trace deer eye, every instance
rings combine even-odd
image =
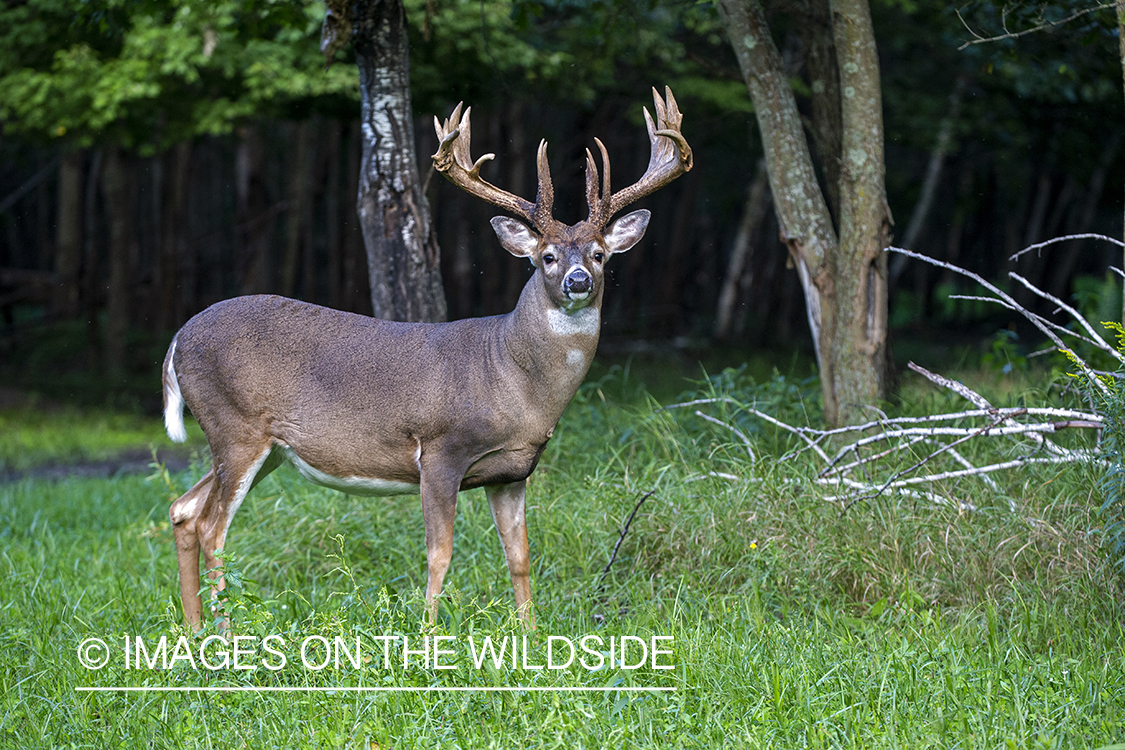
[[[604,259],[604,254],[600,252],[594,254],[594,260],[599,264],[603,263]]]
[[[548,265],[554,263],[556,259],[553,254],[548,253],[544,254],[542,258],[544,263]]]

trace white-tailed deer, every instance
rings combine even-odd
[[[634,211],[609,224],[613,214],[692,168],[692,152],[679,130],[682,117],[669,89],[666,101],[654,90],[656,121],[644,110],[652,149],[648,169],[636,184],[612,194],[608,154],[597,139],[603,166],[601,182],[592,156],[587,149],[588,218],[570,227],[552,218],[553,190],[543,141],[538,149],[538,192],[535,204],[499,189],[479,177],[480,164],[494,155],[471,160],[469,111],[458,106],[444,125],[435,119],[440,145],[433,158],[436,168],[461,188],[531,223],[498,216],[491,221],[503,247],[514,255],[530,258],[536,269],[510,314],[436,324],[389,322],[274,296],[244,296],[218,303],[190,319],[174,338],[163,364],[164,419],[171,439],[185,440],[182,406],[186,403],[207,436],[213,458],[211,471],[170,506],[185,618],[193,629],[201,626],[200,550],[215,589],[224,586],[215,570],[232,519],[251,488],[285,459],[313,482],[349,493],[371,495],[421,494],[428,568],[426,600],[432,618],[451,557],[458,491],[484,486],[505,555],[520,617],[532,621],[528,545],[525,518],[525,485],[558,421],[585,376],[598,343],[605,263],[610,254],[627,250],[640,240],[651,216],[647,210]]]

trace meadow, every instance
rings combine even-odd
[[[682,409],[659,410],[676,399],[664,392],[655,398],[627,368],[601,369],[570,404],[529,486],[529,528],[538,629],[529,635],[515,619],[507,571],[482,491],[461,494],[453,561],[436,629],[423,623],[425,553],[418,497],[358,498],[310,485],[284,466],[261,484],[242,507],[228,537],[226,610],[247,647],[242,669],[192,664],[212,626],[193,639],[182,624],[167,504],[202,473],[207,449],[196,433],[193,469],[100,479],[18,480],[0,485],[0,747],[142,747],[369,748],[496,747],[1125,748],[1125,632],[1122,579],[1102,544],[1100,465],[1039,466],[998,475],[995,489],[968,478],[937,488],[951,497],[972,497],[976,511],[885,495],[844,508],[811,483],[812,464],[789,456],[793,441],[729,407],[720,415],[748,435],[754,456],[730,433]],[[113,422],[92,437],[83,418],[48,420],[32,431],[26,412],[4,416],[36,436],[0,440],[6,466],[32,467],[80,443],[90,456],[124,443],[164,445],[155,420]],[[796,422],[817,419],[816,381],[727,370],[678,398],[720,394]],[[411,643],[443,636],[452,653],[440,667],[418,655],[404,668],[399,650],[316,668],[338,636],[343,643]],[[1058,396],[1046,373],[1007,378],[985,371],[974,384],[1002,406]],[[467,644],[487,637],[530,642],[529,655],[476,666]],[[593,644],[584,663],[544,669],[548,636]],[[899,413],[922,413],[942,407],[951,398],[922,383],[907,380]],[[92,637],[109,644],[108,663],[96,670],[82,666],[80,646]],[[161,636],[194,652],[167,665],[151,655]],[[244,691],[84,691],[83,687],[236,688]],[[144,639],[153,662],[126,662],[125,638]],[[639,641],[671,651],[636,666]],[[215,664],[232,651],[213,639],[205,656]],[[633,652],[607,654],[610,637],[629,640]],[[260,645],[271,634],[281,654],[264,661]],[[308,666],[297,649],[314,639]]]

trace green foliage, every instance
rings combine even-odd
[[[1020,338],[1017,332],[1007,329],[1001,329],[993,336],[988,352],[982,357],[982,364],[986,367],[1007,375],[1017,372],[1026,372],[1028,368],[1027,352],[1025,347],[1020,344]]]
[[[321,101],[323,106],[358,100],[358,80],[354,67],[337,65],[325,71],[317,42],[324,6],[319,0],[288,3],[248,0],[200,3],[193,0],[153,0],[137,3],[87,3],[76,0],[34,0],[0,8],[0,118],[6,130],[34,140],[53,140],[82,145],[110,142],[149,152],[197,135],[228,133],[245,120]]]
[[[1109,553],[1121,572],[1125,574],[1125,388],[1120,377],[1115,378],[1107,377],[1102,379],[1109,389],[1109,396],[1101,398],[1101,410],[1105,423],[1101,446],[1108,464],[1106,472],[1100,483],[1104,496],[1100,511],[1104,525],[1104,534]],[[1118,351],[1125,352],[1125,329],[1117,322],[1105,322],[1105,327],[1116,335]],[[1120,368],[1118,374],[1123,374]]]
[[[1073,292],[1077,308],[1088,321],[1107,321],[1116,320],[1122,316],[1122,291],[1120,279],[1108,270],[1103,277],[1087,276],[1077,276],[1073,282]],[[1108,340],[1113,327],[1107,325],[1105,335]]]

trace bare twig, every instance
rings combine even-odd
[[[1031,245],[1015,253],[1008,258],[1013,261],[1028,252],[1061,242],[1082,239],[1092,239],[1106,241],[1119,246],[1125,249],[1125,242],[1105,235],[1093,233],[1081,233],[1051,239]]]
[[[796,435],[805,445],[781,458],[781,461],[811,450],[824,462],[812,483],[827,488],[837,488],[843,492],[823,498],[841,503],[843,513],[860,501],[889,493],[939,504],[953,504],[960,511],[976,510],[972,503],[934,491],[933,486],[940,481],[976,477],[994,491],[1001,488],[992,475],[1000,471],[1039,464],[1057,464],[1096,461],[1102,457],[1098,449],[1067,448],[1049,438],[1063,430],[1094,429],[1100,442],[1104,421],[1093,404],[1093,390],[1108,391],[1106,374],[1093,370],[1083,359],[1063,344],[1062,336],[1071,336],[1110,353],[1125,365],[1125,356],[1115,351],[1077,309],[1013,273],[1011,278],[1076,321],[1075,331],[1028,310],[1005,291],[966,269],[895,247],[888,250],[970,277],[994,297],[960,295],[956,298],[989,301],[1022,315],[1046,336],[1085,375],[1083,392],[1092,402],[1089,410],[1048,407],[997,408],[971,387],[910,362],[908,367],[935,385],[965,399],[973,408],[952,412],[911,417],[888,418],[881,410],[871,410],[879,417],[865,423],[826,430],[805,426],[794,426],[732,398],[719,396],[665,406],[661,410],[720,403]],[[1017,457],[978,466],[958,450],[962,444],[985,438],[1012,439],[1021,453]],[[696,416],[730,430],[742,440],[752,460],[755,456],[749,437],[729,423],[695,409]],[[833,439],[847,442],[831,456],[825,448]],[[909,451],[905,468],[897,469],[889,463]],[[707,476],[736,480],[735,476],[712,471]],[[915,449],[921,442],[931,446],[926,456]],[[1093,238],[1101,235],[1074,235],[1054,240]],[[1015,500],[1006,499],[1012,513],[1019,511]],[[782,482],[808,481],[793,479]]]
[[[1108,353],[1116,358],[1119,362],[1125,363],[1125,356],[1107,343],[1093,327],[1076,309],[1054,296],[1040,289],[1018,274],[1010,272],[1009,277],[1020,283],[1034,294],[1055,304],[1074,318],[1087,332],[1090,338],[1084,340],[1099,349]]]
[[[603,583],[609,572],[612,565],[615,561],[620,547],[623,542],[636,515],[643,503],[657,491],[653,489],[644,494],[638,501],[628,517],[624,526],[621,530],[610,557],[598,581],[598,591],[601,591]]]
[[[1006,33],[989,37],[984,37],[972,30],[961,14],[959,8],[956,12],[963,25],[975,38],[962,44],[957,48],[959,52],[970,46],[978,44],[995,42],[1007,39],[1014,39],[1034,33],[1051,29],[1077,19],[1085,15],[1107,8],[1114,7],[1115,2],[1109,2],[1079,11],[1066,18],[1055,21],[1046,21],[1032,28],[1016,32],[1008,31],[1006,25],[1007,10],[1003,10],[1003,19],[1002,24]]]
[[[972,279],[1001,299],[1014,310],[1019,312],[1023,315],[1055,344],[1064,353],[1074,354],[1048,325],[1044,325],[1043,319],[1028,310],[1018,303],[1009,295],[977,274],[949,263],[937,260],[924,255],[900,248],[888,247],[887,251],[899,253],[939,267],[947,269]],[[1104,395],[1108,396],[1109,392],[1106,386],[1090,369],[1083,360],[1074,355],[1073,360],[1086,377],[1088,381]]]
[[[983,434],[988,434],[990,430],[998,427],[1000,423],[1009,420],[1010,416],[1000,415],[991,424],[980,428],[975,431],[939,448],[909,467],[893,474],[878,488],[871,494],[858,497],[845,507],[845,511],[861,499],[872,499],[880,495],[895,483],[900,478],[916,470],[938,456],[952,449],[957,445]],[[974,471],[976,467],[970,467],[964,471]],[[1011,415],[1012,417],[1021,415],[1018,413]],[[1024,414],[1027,410],[1019,410]]]

